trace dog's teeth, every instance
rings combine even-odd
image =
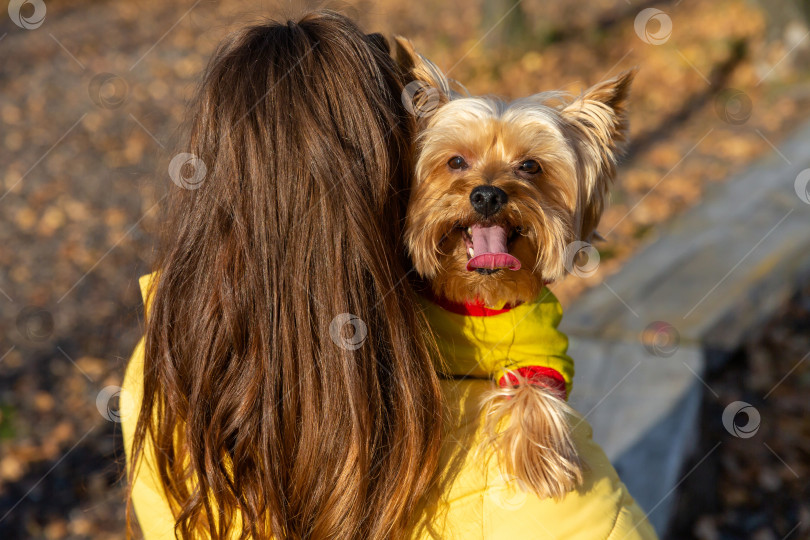
[[[472,228],[470,227],[469,226],[466,230],[467,234],[472,235]]]
[[[468,255],[472,258],[473,256],[474,258],[474,249],[471,247],[470,246],[467,250]]]

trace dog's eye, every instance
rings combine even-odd
[[[455,156],[448,161],[448,166],[452,169],[458,170],[467,168],[467,164],[463,157],[459,156]]]
[[[531,174],[536,174],[541,173],[542,169],[540,165],[537,161],[533,160],[526,160],[520,164],[518,168],[520,172]]]

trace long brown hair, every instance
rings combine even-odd
[[[224,40],[210,62],[191,113],[188,163],[199,171],[194,184],[174,188],[157,264],[159,271],[146,324],[144,390],[129,473],[131,484],[148,439],[154,444],[154,465],[176,515],[176,533],[186,539],[202,534],[217,538],[394,538],[406,535],[415,507],[434,479],[440,445],[442,397],[422,322],[414,310],[401,237],[409,176],[411,124],[401,103],[402,80],[380,36],[366,36],[347,18],[325,10],[295,22],[254,25]]]

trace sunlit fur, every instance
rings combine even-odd
[[[496,388],[486,393],[482,403],[485,412],[484,439],[479,451],[495,450],[502,466],[527,488],[532,488],[539,496],[559,499],[582,482],[583,465],[580,461],[571,433],[570,420],[574,413],[570,406],[553,392],[544,387],[523,382],[519,385]]]
[[[566,268],[565,247],[575,240],[591,240],[599,221],[627,128],[625,105],[634,71],[625,72],[617,78],[598,84],[575,99],[562,92],[546,92],[509,102],[490,97],[460,97],[449,94],[449,83],[434,66],[412,52],[408,42],[398,39],[397,60],[440,92],[442,101],[435,113],[423,118],[417,144],[418,157],[406,225],[406,243],[417,273],[429,280],[436,294],[458,303],[477,298],[492,306],[533,300],[544,284],[563,278]],[[509,249],[522,263],[521,270],[484,275],[466,270],[467,255],[460,228],[481,220],[469,203],[470,190],[483,183],[502,188],[510,198],[507,206],[487,223],[521,227],[523,232]],[[523,160],[532,158],[540,163],[544,171],[531,181],[517,175],[515,169]],[[462,156],[470,167],[463,171],[451,169],[446,163],[456,155]],[[402,60],[411,52],[410,63]]]
[[[575,175],[577,155],[565,142],[565,130],[571,129],[559,121],[559,115],[545,103],[557,97],[554,93],[524,99],[509,105],[495,99],[481,98],[465,98],[452,101],[440,108],[421,135],[414,188],[410,202],[406,228],[406,240],[416,270],[430,281],[436,294],[457,302],[481,297],[487,305],[530,300],[537,296],[545,280],[563,276],[563,254],[566,244],[573,240],[574,215],[577,205],[577,185],[567,180]],[[504,190],[509,196],[508,205],[489,222],[508,227],[522,226],[524,232],[513,244],[510,252],[522,261],[523,268],[517,272],[501,271],[491,276],[466,271],[467,255],[459,226],[465,227],[480,220],[469,202],[471,190],[480,184],[491,184]],[[545,174],[542,182],[530,182],[516,175],[513,170],[517,162],[535,155],[542,156]],[[455,155],[462,155],[471,167],[464,171],[450,169],[446,162]]]
[[[562,278],[573,261],[566,261],[566,247],[576,240],[590,241],[596,232],[627,129],[626,102],[634,70],[594,86],[576,98],[560,92],[544,92],[508,103],[497,98],[454,95],[450,83],[437,67],[416,53],[408,40],[396,39],[396,60],[413,78],[429,83],[440,98],[434,112],[420,117],[415,176],[406,221],[406,243],[416,271],[428,281],[435,295],[457,302],[483,301],[485,305],[495,307],[534,300],[546,284]],[[522,381],[517,386],[494,390],[483,399],[488,437],[483,444],[485,450],[495,450],[505,471],[541,497],[560,497],[582,482],[582,467],[572,442],[568,420],[571,411],[566,402],[544,387]],[[519,227],[520,233],[509,246],[509,252],[521,261],[520,271],[503,269],[487,276],[465,269],[468,258],[461,230],[476,223],[504,226],[508,231]],[[482,183],[498,187],[508,194],[508,202],[497,214],[485,220],[471,208],[470,191]],[[529,158],[540,163],[542,172],[529,178],[518,173],[518,165]],[[455,156],[462,156],[468,165],[467,169],[452,169],[447,162]]]

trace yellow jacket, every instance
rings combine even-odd
[[[574,438],[579,452],[588,466],[583,485],[560,501],[545,499],[521,492],[501,474],[496,460],[476,458],[473,451],[481,440],[479,403],[481,394],[491,388],[491,381],[467,379],[442,381],[449,412],[445,447],[442,453],[442,470],[438,487],[430,496],[423,515],[428,516],[413,538],[440,538],[466,540],[484,539],[501,540],[534,539],[606,540],[654,540],[656,536],[641,510],[632,499],[602,450],[592,439],[592,429],[583,418],[574,418]],[[146,540],[173,539],[174,518],[149,460],[151,448],[148,444],[133,486],[133,500],[137,517]],[[142,397],[143,345],[143,339],[136,346],[126,372],[122,393],[132,405],[131,410],[138,411]],[[129,462],[136,415],[122,415],[125,448]],[[145,291],[151,275],[140,278],[141,290]]]

